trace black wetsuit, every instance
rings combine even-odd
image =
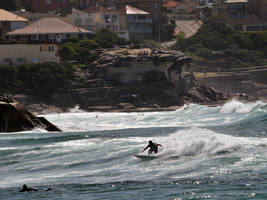
[[[154,152],[156,154],[158,151],[158,146],[162,146],[162,145],[154,143],[149,143],[147,147],[144,147],[146,148],[142,151],[144,151],[148,148],[150,148],[148,154],[150,154]]]
[[[26,187],[28,186],[23,186],[23,190],[22,188],[19,192],[25,192],[38,191],[37,189]]]

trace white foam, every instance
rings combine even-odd
[[[225,153],[229,153],[237,151],[241,149],[246,149],[251,148],[257,146],[267,145],[267,139],[258,140],[258,138],[236,137],[229,135],[219,134],[211,130],[196,127],[192,127],[194,128],[183,130],[177,131],[177,132],[168,136],[159,139],[160,143],[164,145],[164,152],[161,153],[171,156],[190,156],[205,155]]]
[[[69,108],[69,113],[84,113],[85,111],[81,109],[80,108],[77,104],[74,108],[70,109]]]
[[[243,103],[239,101],[235,100],[231,100],[231,101],[224,104],[220,110],[220,113],[248,113],[254,110],[254,109],[265,105],[263,102],[259,101],[251,103]]]

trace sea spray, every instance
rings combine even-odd
[[[264,199],[267,194],[265,188],[267,178],[266,169],[267,158],[266,111],[266,104],[257,102],[249,103],[238,102],[238,106],[227,105],[212,107],[203,105],[191,104],[186,107],[170,112],[134,113],[88,113],[77,110],[66,113],[45,115],[49,120],[63,129],[64,133],[49,133],[38,130],[20,133],[6,133],[0,135],[0,199],[50,199],[54,200],[63,198],[68,200],[97,199],[140,199],[144,200],[181,199],[241,199]],[[135,157],[147,144],[149,140],[163,145],[157,159],[149,161],[143,161]],[[21,194],[17,192],[25,184],[41,190],[37,192]],[[43,188],[53,188],[48,192],[44,192]],[[226,108],[227,112],[221,111]]]
[[[265,106],[263,105],[267,105],[264,103],[259,101],[250,103],[245,103],[235,100],[231,100],[231,101],[224,104],[220,110],[220,113],[247,113],[251,112],[256,109]]]

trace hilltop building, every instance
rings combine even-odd
[[[73,23],[78,26],[85,28],[89,30],[96,31],[105,28],[110,30],[116,33],[120,37],[122,37],[128,40],[130,36],[137,35],[148,37],[152,37],[152,24],[151,26],[152,21],[148,12],[138,9],[128,5],[126,5],[118,8],[114,7],[109,7],[97,6],[87,10],[81,11],[74,9],[72,13],[66,17]]]
[[[151,37],[152,35],[152,25],[151,27],[152,20],[149,15],[149,13],[138,9],[128,5],[125,6],[125,11],[127,22],[127,29],[129,32],[130,36],[139,35],[145,37]]]
[[[28,25],[28,20],[24,18],[7,11],[2,9],[0,9],[0,38],[3,39],[4,39],[7,32],[14,31],[18,29],[22,28]]]
[[[152,21],[151,25],[152,27],[152,34],[154,39],[160,40],[160,30],[163,24],[166,23],[162,15],[162,9],[163,1],[159,0],[117,0],[116,3],[116,7],[121,8],[119,7],[124,7],[127,5],[131,6],[138,9],[148,12]]]
[[[56,17],[52,18],[43,18],[38,21],[27,26],[23,28],[7,33],[6,36],[9,40],[18,40],[27,41],[27,44],[4,44],[0,45],[0,64],[5,64],[14,65],[26,63],[32,63],[52,61],[55,62],[59,62],[60,60],[58,53],[59,47],[58,43],[64,40],[71,38],[77,38],[82,39],[86,37],[89,38],[95,34],[93,32],[74,26],[60,18]]]
[[[75,26],[67,22],[62,19],[57,17],[52,17],[54,18],[43,18],[38,21],[23,28],[18,30],[7,33],[7,35],[8,39],[25,40],[29,41],[30,42],[59,42],[59,40],[63,40],[71,38],[78,38],[82,39],[86,37],[91,37],[93,34],[93,32],[88,30],[83,29]]]
[[[214,9],[214,13],[223,19],[229,24],[233,26],[236,30],[249,31],[262,31],[267,30],[267,26],[266,22],[258,17],[258,15],[254,15],[258,13],[255,9],[255,13],[251,12],[252,8],[250,7],[251,5],[249,0],[226,0],[222,2],[217,4]]]
[[[77,10],[79,9],[72,8],[72,12],[66,16],[66,19],[74,25],[78,27],[84,28],[84,29],[88,30],[92,30],[91,27],[92,21],[91,16],[88,12],[81,10]]]
[[[175,23],[176,20],[181,20],[196,19],[198,18],[198,14],[196,9],[198,5],[197,1],[193,2],[178,2],[174,0],[168,0],[167,2],[162,5],[163,6],[162,11],[163,15],[167,20],[169,24],[171,23]]]

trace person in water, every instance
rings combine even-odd
[[[162,146],[161,147],[163,146],[160,144],[154,143],[150,140],[148,145],[143,149],[142,153],[148,148],[150,148],[148,152],[148,155],[152,154],[154,151],[155,154],[158,153],[158,146]]]
[[[23,186],[23,188],[18,192],[26,192],[35,191],[39,191],[36,189],[28,187],[25,183]]]
[[[25,183],[23,186],[23,188],[18,192],[25,192],[38,191],[38,190],[33,188],[29,188]],[[50,191],[53,189],[49,188],[46,190],[44,191]]]

